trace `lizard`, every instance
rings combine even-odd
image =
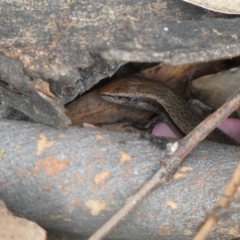
[[[181,132],[186,135],[196,127],[204,119],[197,112],[193,110],[191,104],[180,95],[176,93],[170,88],[162,82],[137,76],[131,76],[126,78],[116,80],[108,84],[100,89],[100,94],[102,98],[108,101],[118,104],[149,110],[156,113],[156,114],[161,115],[163,108],[170,118]],[[211,141],[224,143],[226,144],[239,145],[236,141],[229,136],[224,133],[219,129],[216,129],[208,135],[207,139]]]

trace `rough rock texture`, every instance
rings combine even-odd
[[[79,234],[83,237],[89,236],[95,231],[119,209],[123,206],[127,199],[141,187],[143,183],[153,175],[160,166],[161,151],[147,141],[139,138],[136,134],[123,134],[96,129],[75,127],[64,130],[59,130],[39,124],[9,121],[0,121],[0,139],[2,139],[0,146],[0,198],[4,200],[8,208],[16,214],[30,219],[47,228]],[[239,161],[239,151],[238,147],[217,144],[206,142],[197,147],[189,156],[174,178],[175,180],[169,184],[158,187],[135,208],[110,234],[107,238],[114,239],[151,239],[182,240],[192,239],[197,228],[205,216],[207,210],[212,208],[225,187]],[[210,239],[228,239],[239,236],[240,215],[236,214],[226,221],[219,224],[211,234]],[[238,206],[239,200],[239,195],[235,195],[232,206]]]
[[[36,121],[57,127],[67,126],[70,122],[64,113],[63,104],[70,102],[78,95],[89,89],[103,78],[110,76],[122,65],[124,60],[143,61],[164,61],[174,63],[207,61],[213,59],[231,57],[239,55],[239,37],[238,18],[231,19],[231,17],[211,12],[181,1],[168,0],[154,1],[145,0],[137,1],[130,0],[108,1],[103,0],[97,1],[64,0],[54,1],[49,0],[31,1],[11,1],[3,0],[0,5],[1,20],[0,37],[0,99],[16,109],[22,111]],[[55,99],[48,99],[49,95],[40,88],[29,87],[36,81],[45,81],[45,90],[52,93]],[[105,52],[104,57],[114,57],[114,61],[101,59],[101,52]],[[48,111],[49,107],[56,111]],[[21,98],[15,95],[22,94]]]

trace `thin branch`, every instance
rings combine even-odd
[[[212,213],[204,222],[199,230],[195,236],[193,240],[204,240],[212,230],[219,219],[219,218],[218,214],[219,210],[228,208],[231,200],[234,195],[235,194],[240,183],[240,165],[239,163],[234,173],[225,190],[220,199],[212,211]],[[216,214],[214,214],[215,210],[216,208]]]
[[[240,104],[240,88],[225,104],[212,114],[209,116],[192,131],[184,138],[179,141],[179,145],[176,151],[171,155],[167,155],[163,160],[163,164],[156,174],[155,173],[151,179],[147,181],[137,193],[131,196],[123,207],[87,240],[98,240],[102,239],[123,219],[142,199],[149,194],[151,190],[161,183],[166,183],[172,176],[189,152],[198,145],[199,142],[201,141],[214,129],[236,109],[237,109]],[[176,146],[176,142],[172,147]]]

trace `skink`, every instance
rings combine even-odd
[[[184,99],[184,98],[173,91],[167,86],[161,82],[149,79],[146,79],[138,76],[130,77],[114,81],[103,87],[100,92],[102,98],[111,102],[115,103],[148,110],[155,112],[157,114],[161,114],[163,108],[182,133],[186,135],[196,127],[203,119],[198,113],[193,110],[191,104]],[[220,130],[216,128],[213,132],[208,135],[207,139],[212,141],[235,145],[239,145],[238,143]]]

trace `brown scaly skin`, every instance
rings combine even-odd
[[[181,131],[185,134],[187,134],[195,128],[203,119],[200,115],[193,110],[190,103],[187,102],[184,98],[173,91],[167,86],[161,82],[136,76],[117,80],[110,83],[101,89],[100,93],[103,99],[119,104],[125,105],[138,108],[146,109],[154,112],[159,115],[162,111],[163,107],[169,116]],[[207,139],[212,141],[235,145],[239,145],[237,142],[218,129],[216,129],[208,135]]]

